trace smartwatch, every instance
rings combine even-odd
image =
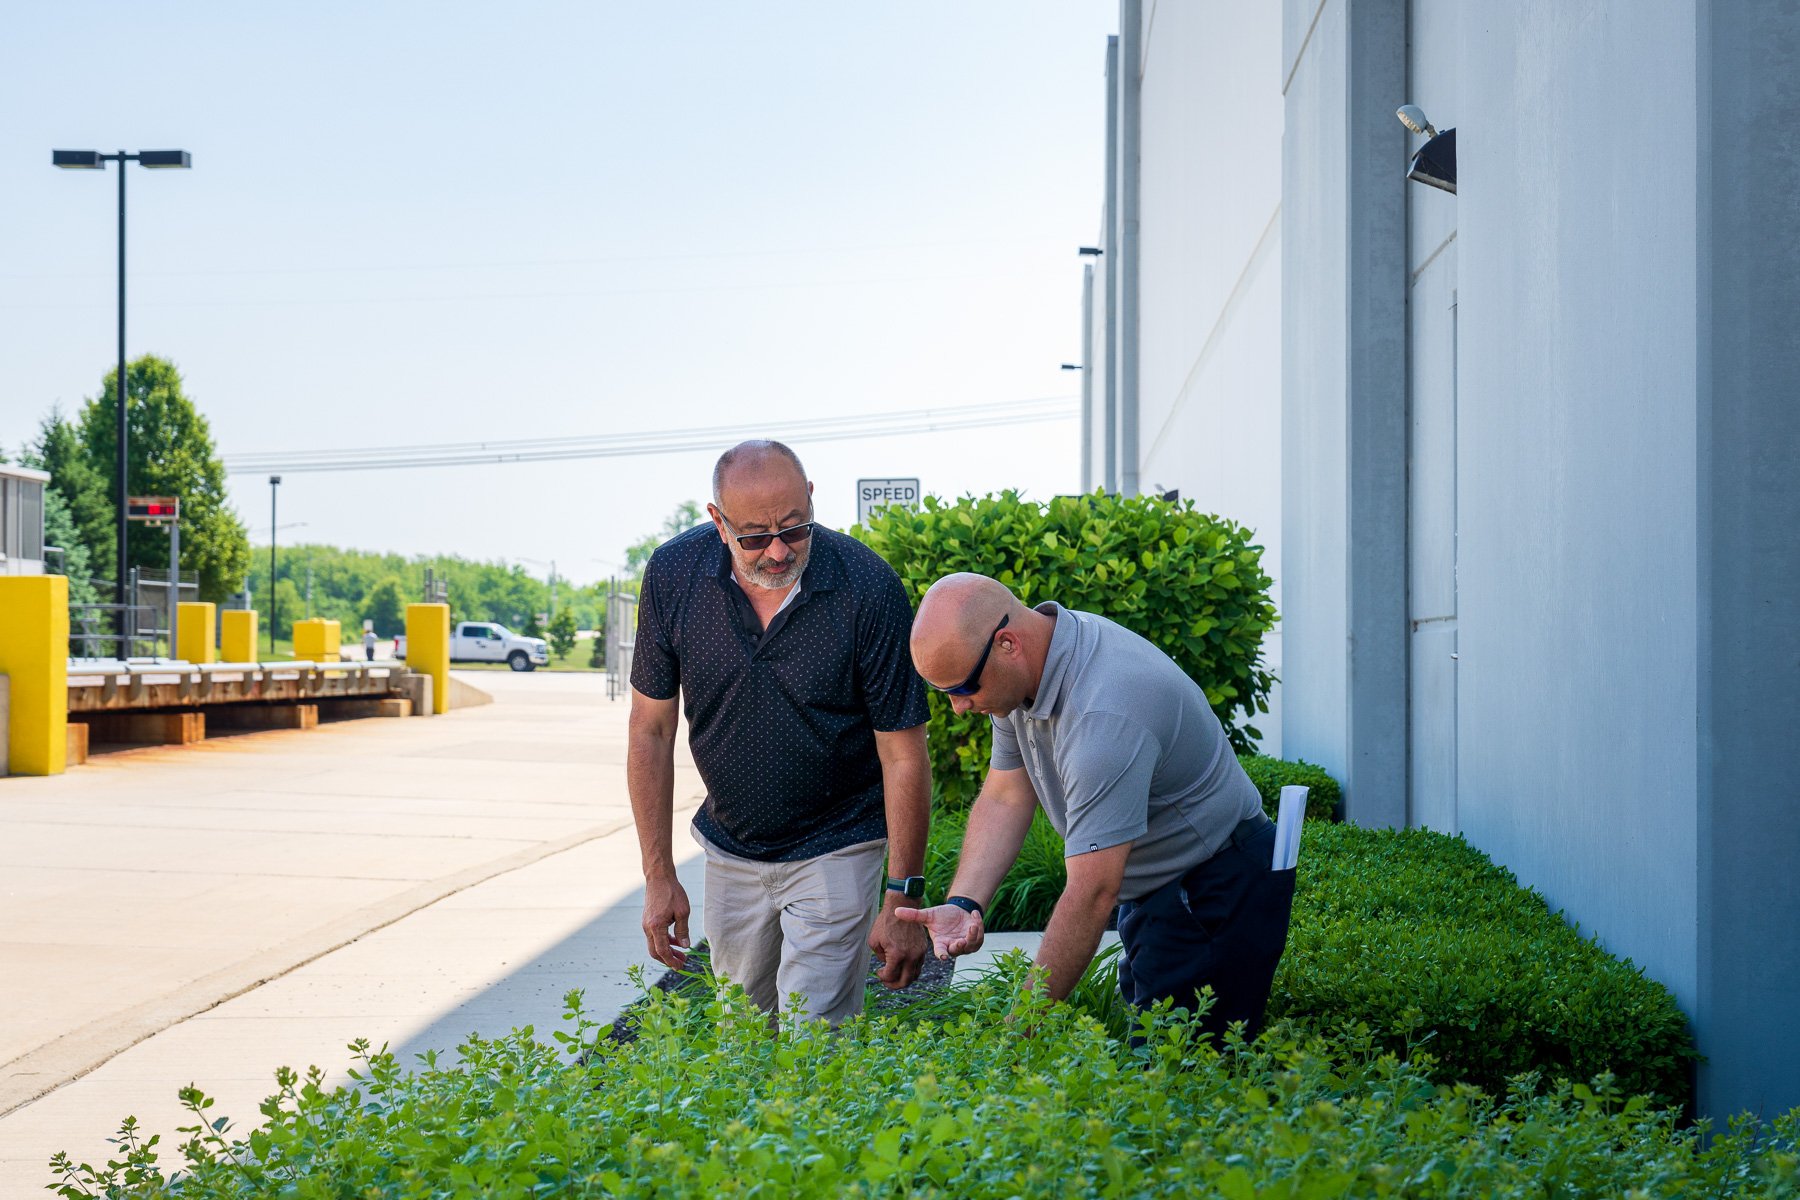
[[[950,896],[945,899],[946,904],[957,907],[984,919],[984,915],[982,907],[979,903],[965,896]]]
[[[925,893],[925,877],[916,875],[903,878],[888,877],[886,883],[887,891],[900,893],[909,898],[922,899]]]

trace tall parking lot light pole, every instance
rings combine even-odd
[[[117,536],[115,603],[119,606],[120,658],[129,657],[127,601],[128,467],[127,375],[125,339],[126,282],[126,162],[136,161],[143,167],[157,169],[190,169],[192,156],[184,150],[161,150],[105,154],[91,150],[53,150],[53,166],[66,169],[103,170],[105,162],[119,163],[118,188],[117,339],[118,343],[115,481]]]
[[[281,482],[281,475],[270,475],[269,480],[271,488],[271,527],[269,602],[270,613],[269,632],[270,657],[274,658],[278,613],[276,585],[276,542],[278,527],[276,512],[278,488]]]

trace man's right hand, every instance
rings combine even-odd
[[[933,951],[941,961],[980,949],[984,939],[984,922],[979,915],[956,905],[945,904],[929,908],[897,908],[893,914],[901,921],[923,925],[931,938]]]
[[[691,910],[688,896],[679,881],[671,877],[665,880],[646,882],[642,925],[651,957],[666,966],[680,970],[687,966],[686,952],[689,947],[688,922]]]

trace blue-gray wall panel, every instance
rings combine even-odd
[[[1695,67],[1692,5],[1513,0],[1485,5],[1464,27],[1459,125],[1458,272],[1460,281],[1458,815],[1463,832],[1617,952],[1631,957],[1691,1006],[1695,996],[1695,311]]]
[[[1800,4],[1752,0],[1700,9],[1699,392],[1698,426],[1700,663],[1698,816],[1700,953],[1697,1010],[1701,1050],[1710,1058],[1700,1077],[1700,1101],[1715,1114],[1747,1109],[1771,1116],[1800,1103],[1800,1042],[1792,1023],[1800,995],[1800,742],[1793,725],[1800,711],[1800,347],[1795,318],[1800,312]]]
[[[1284,755],[1315,761],[1341,779],[1347,775],[1348,741],[1346,483],[1346,394],[1347,132],[1344,117],[1346,33],[1344,3],[1331,0],[1320,16],[1286,91],[1283,149],[1282,283],[1283,734]]]

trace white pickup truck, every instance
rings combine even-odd
[[[515,671],[529,671],[549,663],[548,645],[544,639],[527,637],[515,634],[503,626],[492,622],[461,622],[452,633],[450,655],[452,662],[505,662]]]

